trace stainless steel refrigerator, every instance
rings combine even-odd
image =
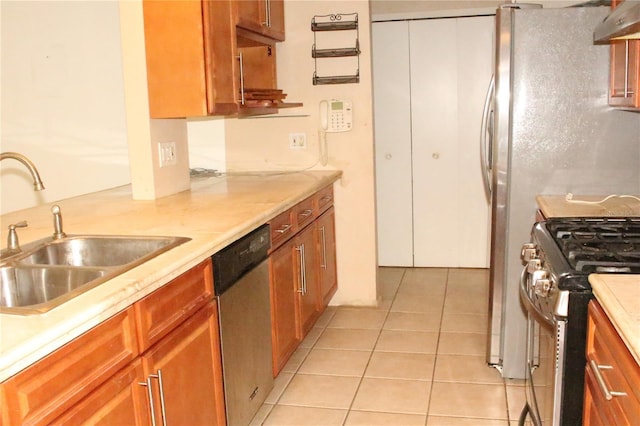
[[[529,240],[537,209],[535,197],[540,194],[640,194],[640,113],[612,109],[607,105],[609,46],[593,44],[593,29],[609,12],[608,7],[530,8],[514,3],[498,9],[496,17],[496,49],[495,84],[490,86],[484,117],[482,156],[491,207],[491,238],[489,332],[486,361],[499,369],[505,378],[524,378],[525,364],[525,314],[519,300],[517,288],[523,266],[520,259],[521,245]]]

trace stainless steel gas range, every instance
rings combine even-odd
[[[584,388],[586,327],[588,302],[593,297],[588,277],[591,273],[640,273],[640,218],[552,218],[534,225],[531,235],[531,242],[524,245],[522,249],[523,268],[520,285],[520,298],[527,311],[526,390],[527,401],[520,419],[522,425],[528,416],[534,425],[572,426],[581,424]]]

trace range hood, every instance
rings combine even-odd
[[[599,43],[606,43],[612,40],[623,39],[640,39],[640,0],[626,0],[613,10],[596,28],[594,32],[594,42]]]

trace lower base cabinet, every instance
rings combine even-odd
[[[271,291],[273,360],[273,373],[277,376],[305,336],[310,331],[337,290],[335,219],[334,209],[327,200],[333,200],[330,186],[292,208],[291,214],[280,215],[272,225],[272,245],[276,246],[269,256]],[[304,226],[295,226],[301,219],[287,221],[286,217],[304,217]],[[283,232],[289,233],[289,239],[285,242],[274,240],[273,235],[281,241]],[[318,207],[321,200],[328,204]]]
[[[302,339],[298,329],[296,318],[297,298],[296,283],[294,279],[294,260],[295,242],[291,240],[271,253],[269,260],[270,272],[272,327],[273,367],[274,377],[278,374],[298,346]]]
[[[629,426],[637,425],[640,417],[640,366],[635,360],[604,311],[597,301],[590,301],[588,315],[587,348],[586,356],[587,362],[585,374],[585,391],[583,415],[583,425],[588,426],[604,425]]]
[[[102,425],[106,426],[119,425],[146,425],[151,424],[149,407],[147,403],[146,390],[139,384],[146,380],[141,361],[139,358],[123,369],[83,400],[53,422],[52,425]]]
[[[316,220],[316,227],[317,239],[319,247],[319,274],[320,290],[324,306],[328,305],[331,299],[337,290],[337,272],[336,249],[335,224],[335,212],[332,206]]]
[[[126,310],[121,312],[4,382],[0,387],[0,395],[2,406],[0,425],[28,424],[119,425],[147,425],[158,424],[191,425],[226,425],[217,302],[212,301],[212,261],[207,260],[178,277]],[[162,310],[163,315],[154,315]]]
[[[225,418],[220,349],[217,319],[217,303],[212,303],[205,307],[142,355],[142,361],[147,379],[145,387],[150,387],[153,398],[153,405],[150,409],[157,424],[180,425],[225,425]]]

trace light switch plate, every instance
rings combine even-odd
[[[161,143],[158,143],[158,148],[160,167],[172,166],[177,164],[176,143],[174,142],[165,142]]]

